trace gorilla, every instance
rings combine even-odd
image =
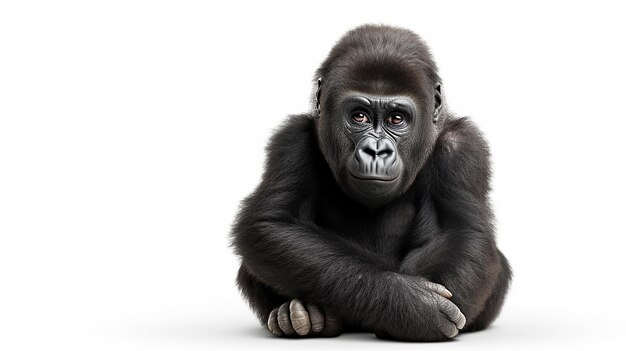
[[[438,70],[425,43],[412,31],[384,25],[365,25],[350,31],[342,37],[316,72],[311,112],[289,117],[270,139],[262,181],[253,193],[243,200],[231,231],[232,246],[242,262],[235,281],[262,324],[274,335],[286,337],[331,337],[346,332],[373,332],[378,338],[408,341],[441,341],[453,338],[461,331],[477,331],[485,328],[499,315],[512,275],[508,262],[496,245],[492,213],[489,202],[490,180],[489,149],[481,133],[469,119],[456,116],[447,110]]]

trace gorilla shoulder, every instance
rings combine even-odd
[[[266,147],[267,155],[264,177],[276,177],[282,175],[290,176],[299,175],[304,175],[308,172],[312,171],[314,151],[317,146],[315,135],[315,129],[313,117],[308,114],[302,114],[300,115],[291,115],[275,130]]]
[[[469,190],[475,195],[482,199],[486,197],[489,190],[489,180],[491,175],[489,158],[490,154],[488,145],[481,132],[475,124],[467,117],[460,118],[449,118],[445,120],[440,134],[436,143],[434,157],[438,175],[446,186],[458,186]]]

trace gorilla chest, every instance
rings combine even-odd
[[[414,205],[408,202],[399,201],[374,210],[369,209],[349,203],[338,201],[327,201],[321,200],[317,209],[314,220],[316,224],[328,230],[334,234],[342,236],[388,259],[392,258],[399,262],[406,251],[406,247],[408,240],[413,233],[416,210]]]

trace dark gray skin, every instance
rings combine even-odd
[[[416,107],[409,97],[399,96],[375,96],[359,93],[353,93],[347,95],[340,103],[340,108],[343,112],[346,136],[352,143],[353,155],[345,161],[346,169],[338,169],[345,174],[334,174],[339,183],[355,200],[363,203],[372,209],[380,206],[386,195],[393,194],[400,190],[402,182],[406,182],[402,175],[404,169],[403,158],[399,155],[397,145],[401,143],[415,125],[418,114]]]

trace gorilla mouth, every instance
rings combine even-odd
[[[392,177],[393,178],[388,177],[373,175],[360,175],[358,176],[351,172],[349,172],[351,176],[357,179],[364,180],[372,181],[377,181],[390,182],[395,180],[399,177],[398,176]]]

